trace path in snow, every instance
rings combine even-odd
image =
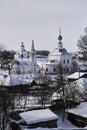
[[[78,128],[78,127],[71,123],[67,118],[67,114],[65,114],[64,120],[64,122],[62,118],[63,116],[63,112],[61,111],[59,112],[58,113],[59,119],[57,123],[59,129],[60,128],[66,128],[64,129],[69,128],[67,129],[72,128],[73,129],[74,128]]]

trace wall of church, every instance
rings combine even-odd
[[[61,59],[62,66],[65,66],[70,67],[72,63],[72,57],[69,55],[63,55],[62,54]]]
[[[47,64],[45,65],[46,73],[49,74],[57,74],[58,72],[58,64],[53,64],[55,65],[51,64]]]
[[[61,60],[61,55],[56,54],[52,54],[50,53],[48,57],[48,60],[57,60],[59,63]]]
[[[71,55],[62,55],[54,54],[56,55],[50,54],[49,55],[49,59],[50,61],[54,60],[58,61],[58,62],[57,66],[56,64],[52,64],[52,63],[44,65],[46,66],[46,73],[53,74],[59,74],[60,72],[60,66],[61,64],[62,68],[64,75],[66,73],[70,73],[71,71],[72,62],[72,58]]]

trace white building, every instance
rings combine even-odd
[[[48,59],[49,60],[46,64],[45,66],[46,70],[46,73],[51,73],[56,74],[57,73],[58,74],[60,66],[62,66],[63,73],[68,73],[71,71],[72,59],[71,53],[70,55],[64,47],[63,49],[63,43],[61,42],[62,38],[61,34],[61,30],[60,29],[59,34],[58,40],[59,40],[58,44],[58,48],[56,48],[49,54]]]
[[[29,56],[29,52],[26,50],[24,45],[22,41],[21,45],[21,49],[17,54],[16,52],[15,59],[11,72],[11,73],[20,74],[26,74],[35,73],[39,73],[40,69],[41,68],[37,65],[36,54],[34,47],[34,41],[32,41],[32,45],[30,53],[30,54]]]
[[[36,53],[34,46],[34,40],[32,40],[32,44],[30,54],[30,60],[33,64],[37,64]]]

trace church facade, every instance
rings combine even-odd
[[[39,73],[40,69],[40,68],[37,64],[36,56],[36,52],[34,48],[34,42],[32,39],[32,42],[31,51],[29,52],[26,50],[23,42],[21,44],[21,48],[19,52],[17,54],[16,52],[14,63],[12,68],[11,73],[16,74],[34,74]]]
[[[62,71],[64,74],[69,73],[71,72],[72,60],[72,55],[69,53],[67,51],[64,47],[63,49],[63,43],[60,41],[62,41],[61,30],[59,32],[58,41],[59,39],[58,46],[57,48],[56,48],[49,54],[48,59],[49,60],[45,65],[46,73],[49,74],[56,74],[60,73],[60,69],[62,69]]]

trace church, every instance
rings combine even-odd
[[[11,73],[16,74],[34,74],[39,73],[40,69],[40,68],[37,64],[36,56],[36,52],[34,46],[34,42],[32,39],[32,42],[31,51],[29,52],[26,50],[23,42],[21,43],[21,47],[20,51],[16,53],[13,67],[12,68]]]
[[[71,72],[72,60],[72,55],[64,48],[63,47],[62,38],[61,33],[61,29],[59,29],[58,43],[58,47],[53,50],[48,56],[48,62],[45,64],[46,74],[56,74],[60,73],[60,68],[62,68],[63,75],[64,74],[66,74]]]

